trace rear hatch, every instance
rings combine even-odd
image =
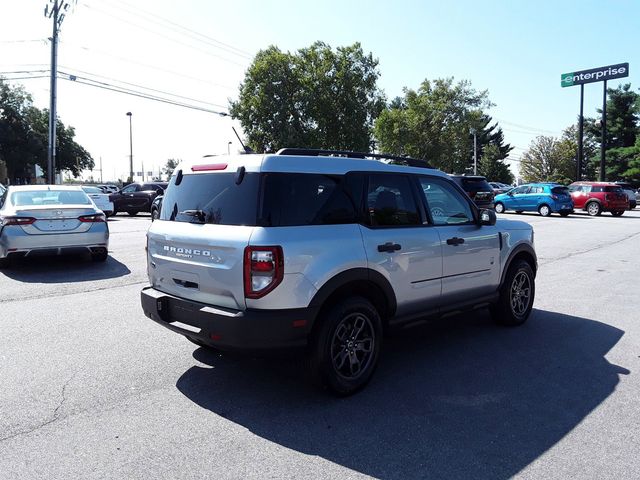
[[[489,203],[493,201],[494,197],[494,193],[492,188],[484,177],[463,177],[461,179],[462,187],[469,196],[472,199],[477,203]]]
[[[562,186],[556,186],[551,189],[552,196],[555,200],[560,201],[569,201],[571,198],[570,193],[568,187]]]
[[[148,274],[152,286],[160,291],[189,300],[226,308],[245,309],[243,274],[243,255],[256,223],[258,203],[259,173],[201,172],[173,176],[164,196],[159,221],[153,222],[148,232]]]

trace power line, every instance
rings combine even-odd
[[[135,91],[135,90],[123,88],[116,85],[112,85],[102,82],[87,81],[84,79],[73,76],[66,77],[60,77],[65,80],[72,81],[72,82],[99,88],[142,98],[172,105],[215,114],[222,116],[229,116],[228,112],[224,112],[210,109],[172,100]]]
[[[196,77],[188,75],[154,65],[144,63],[123,57],[111,54],[111,53],[81,45],[76,45],[63,41],[64,44],[79,49],[84,50],[90,53],[95,53],[110,57],[128,63],[160,71],[184,78],[200,82],[209,85],[234,91],[238,88],[213,82]]]
[[[182,99],[210,105],[221,108],[227,108],[223,105],[204,101],[176,94],[169,92],[140,85],[108,77],[103,76],[80,70],[75,70],[85,74],[104,79],[109,80],[125,85],[127,85],[149,91]],[[59,72],[71,77],[79,78],[84,80],[102,84],[109,86],[115,86],[108,83],[74,74],[63,72]],[[119,88],[125,88],[118,85],[114,85]],[[69,67],[60,66],[65,69]]]
[[[116,2],[127,6],[124,10],[148,21],[161,25],[159,22],[152,21],[144,16],[156,18],[167,24],[177,27],[178,28],[171,28],[171,30],[178,32],[178,29],[185,31],[189,33],[180,33],[194,39],[211,45],[233,54],[250,59],[254,56],[251,53],[224,42],[218,40],[202,33],[179,24],[161,16],[130,4],[121,0],[115,0]],[[142,15],[135,13],[135,10],[142,13]]]
[[[246,65],[234,61],[225,57],[213,53],[188,43],[183,42],[177,39],[169,37],[165,33],[150,29],[138,24],[122,18],[109,12],[96,7],[83,4],[84,7],[101,13],[116,19],[124,23],[131,25],[135,27],[149,32],[159,36],[165,40],[171,41],[176,43],[201,52],[207,55],[238,66],[244,68]]]

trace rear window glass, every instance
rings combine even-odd
[[[97,194],[103,194],[104,192],[100,189],[96,187],[82,187],[82,188],[86,193]]]
[[[484,191],[488,192],[493,190],[492,189],[488,182],[484,179],[470,178],[462,178],[461,180],[463,189],[466,191],[482,192]]]
[[[160,219],[172,221],[216,224],[227,225],[256,225],[259,182],[259,173],[246,173],[240,184],[236,183],[236,172],[232,173],[198,174],[184,174],[179,185],[175,185],[177,176],[172,177],[164,196]]]
[[[319,174],[302,174],[266,173],[263,180],[263,200],[259,224],[263,226],[290,226],[340,224],[356,222],[356,208],[345,177]]]
[[[36,190],[32,191],[20,191],[11,193],[11,203],[15,206],[30,206],[53,205],[65,205],[69,204],[84,205],[90,205],[91,201],[83,191],[55,190]]]
[[[556,186],[558,187],[553,187],[551,191],[553,194],[568,195],[569,195],[569,190],[567,187],[561,186]]]

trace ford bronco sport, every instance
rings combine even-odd
[[[284,149],[274,154],[234,155],[181,164],[173,173],[164,197],[159,219],[151,224],[147,236],[148,272],[150,283],[140,294],[146,316],[197,344],[221,350],[255,351],[299,347],[306,352],[311,377],[337,394],[349,395],[366,385],[376,368],[384,331],[423,319],[479,307],[489,307],[497,323],[516,326],[526,321],[534,303],[536,262],[531,225],[520,221],[498,220],[492,210],[482,210],[445,174],[418,160],[381,155],[315,150]]]

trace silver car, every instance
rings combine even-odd
[[[81,186],[82,190],[87,194],[98,208],[104,212],[107,217],[112,216],[114,209],[114,205],[109,198],[109,194],[103,192],[100,188],[92,186]]]
[[[9,259],[28,256],[90,253],[94,261],[105,261],[108,256],[108,247],[109,231],[104,213],[99,210],[80,187],[72,187],[52,185],[35,185],[31,186],[9,186],[0,199],[0,266],[4,266]]]

